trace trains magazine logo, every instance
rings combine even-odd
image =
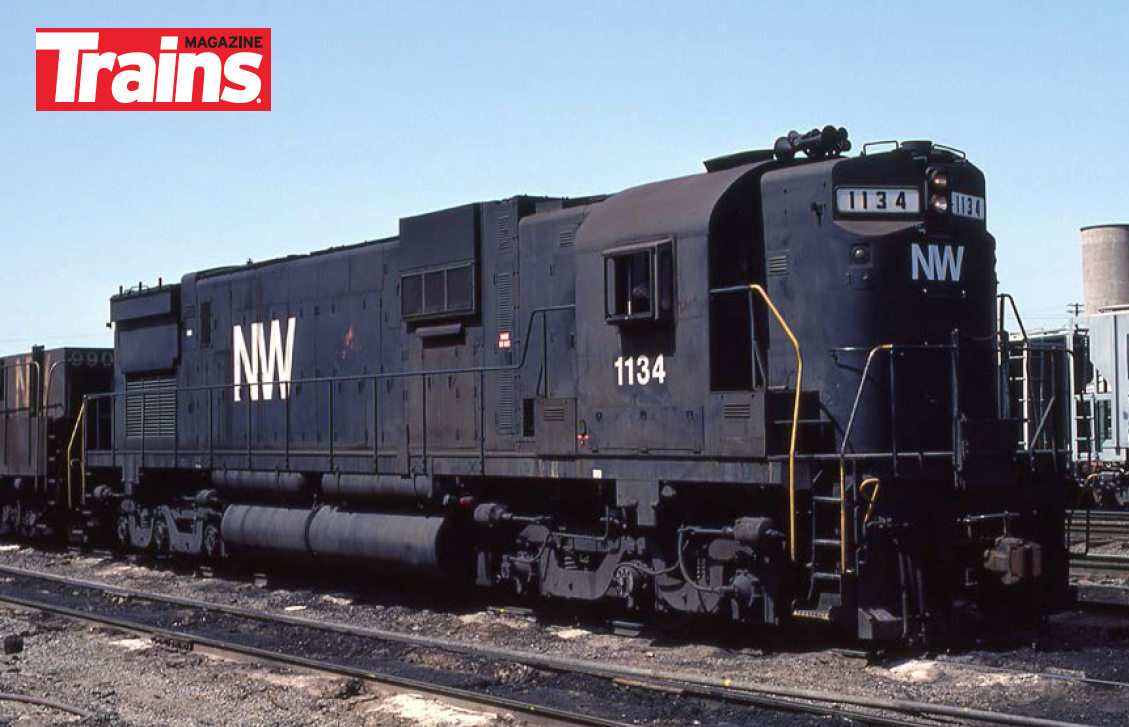
[[[36,111],[94,110],[99,111],[154,110],[208,111],[269,111],[271,107],[271,28],[218,29],[118,28],[86,29],[42,29],[36,29]]]

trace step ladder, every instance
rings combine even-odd
[[[808,532],[808,537],[798,536],[797,558],[809,575],[809,590],[799,598],[792,612],[794,617],[832,622],[839,618],[843,601],[841,588],[843,577],[843,542],[841,537],[843,506],[841,483],[837,477],[818,478],[811,486],[810,522],[807,527],[797,525],[797,532]],[[794,422],[798,432],[797,451],[802,454],[835,454],[834,422],[825,418],[817,391],[803,391],[800,396],[799,418]],[[775,447],[783,448],[788,440],[793,423],[792,411],[795,394],[794,388],[777,387],[769,389],[768,412],[776,429]]]
[[[802,606],[792,610],[795,617],[835,622],[839,619],[844,602],[843,593],[844,580],[847,575],[844,561],[843,502],[842,481],[837,478],[825,478],[825,481],[812,483],[811,510],[811,532],[809,560],[806,564],[810,579],[809,593]]]
[[[1092,399],[1084,394],[1075,396],[1074,437],[1074,463],[1093,462],[1099,443],[1096,442],[1094,418],[1095,414]]]
[[[1025,452],[1029,445],[1031,413],[1030,376],[1030,352],[1028,347],[1022,340],[1013,337],[1009,343],[1007,354],[1007,371],[1008,393],[1009,402],[1017,405],[1018,411],[1010,412],[1011,416],[1020,420],[1020,434],[1016,445]],[[1015,353],[1014,344],[1019,341],[1019,353]]]

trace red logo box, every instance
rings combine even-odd
[[[269,111],[271,107],[271,28],[197,28],[166,29],[143,28],[58,29],[40,28],[36,30],[36,111],[94,110],[99,111],[156,110],[205,111]]]

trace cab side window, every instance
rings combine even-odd
[[[673,317],[674,301],[674,266],[672,241],[668,240],[628,245],[607,251],[604,255],[605,279],[605,318],[607,322],[619,325],[635,322],[649,322],[668,321]]]

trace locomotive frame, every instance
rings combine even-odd
[[[73,433],[65,494],[79,505],[82,538],[112,532],[123,546],[163,553],[279,560],[378,572],[391,568],[572,601],[610,600],[646,611],[714,614],[757,625],[807,618],[835,623],[862,640],[912,639],[939,633],[968,602],[1015,620],[1061,598],[1066,583],[1062,523],[1063,446],[1016,450],[1018,419],[1009,412],[1011,343],[996,312],[994,241],[983,226],[984,177],[959,152],[923,141],[849,159],[845,130],[829,128],[781,138],[774,149],[709,160],[704,173],[586,199],[519,197],[406,218],[395,238],[186,276],[177,284],[122,291],[110,301],[116,351],[113,390],[88,395]],[[837,206],[838,190],[894,195],[896,209],[872,213]],[[949,213],[949,199],[980,199],[972,217]]]

